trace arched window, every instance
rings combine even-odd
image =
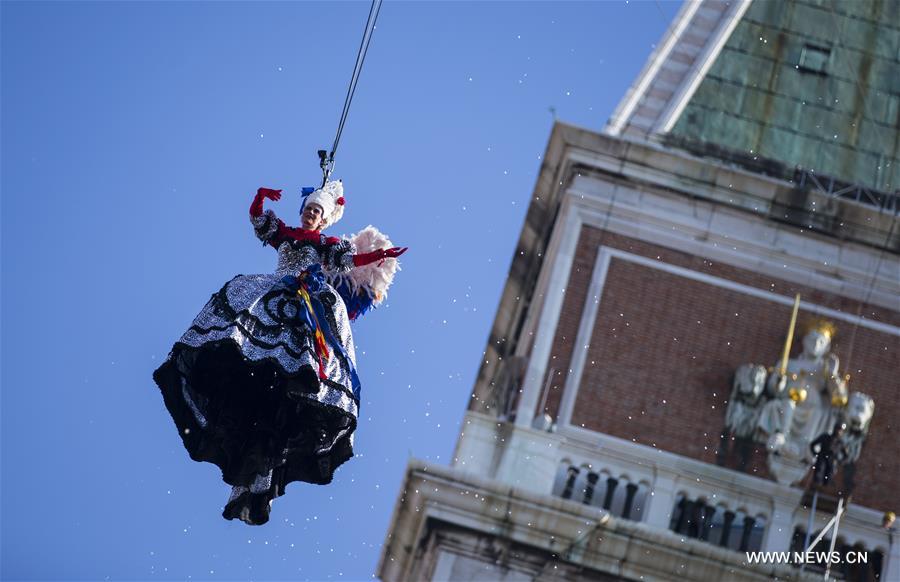
[[[632,484],[627,477],[614,478],[608,471],[593,472],[590,465],[584,464],[578,468],[567,460],[558,466],[552,489],[552,495],[604,509],[617,517],[638,521],[643,518],[649,487],[644,483]]]
[[[565,460],[558,466],[552,490],[552,495],[557,496],[562,496],[564,490],[572,467],[570,461]]]
[[[607,481],[613,487],[611,497],[610,494],[610,490],[607,490],[607,497],[609,500],[609,504],[608,508],[611,513],[616,516],[621,516],[623,513],[627,491],[628,481],[624,478],[618,478],[618,479]]]
[[[725,521],[727,509],[722,503],[716,509],[712,519],[709,523],[709,530],[707,538],[708,542],[715,545],[720,545],[723,538],[723,533],[726,526],[726,521]]]
[[[757,515],[754,520],[749,536],[747,548],[747,551],[757,551],[761,549],[766,525],[766,518],[762,515]]]
[[[703,534],[706,521],[709,516],[709,513],[705,498],[699,496],[690,506],[690,510],[687,516],[687,522],[686,535],[692,538],[700,538]]]
[[[722,547],[741,552],[757,550],[761,548],[766,526],[766,519],[765,515],[750,516],[743,510],[733,511],[723,504],[711,506],[703,496],[693,500],[681,492],[677,497],[672,513],[669,529],[677,533]]]
[[[606,492],[609,486],[609,481],[610,475],[608,471],[602,470],[597,476],[597,480],[590,505],[594,507],[602,508],[606,496]]]
[[[622,517],[636,521],[642,521],[648,488],[644,483],[635,484],[630,483],[626,485],[626,497],[623,509]]]
[[[585,497],[586,491],[588,484],[588,477],[590,473],[590,469],[587,465],[583,465],[577,469],[577,473],[573,488],[570,497],[573,501],[583,502]]]
[[[742,544],[744,536],[746,514],[743,511],[739,510],[734,512],[734,517],[731,522],[731,525],[729,529],[728,542],[726,547],[736,551],[741,551]]]
[[[675,499],[675,502],[671,514],[669,529],[677,533],[682,533],[683,523],[685,519],[687,496],[683,493],[678,493]]]

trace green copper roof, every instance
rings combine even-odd
[[[831,1],[799,0],[755,0],[735,29],[671,131],[675,137],[706,142],[741,152],[800,166],[853,183],[888,192],[900,189],[900,0],[861,0]]]

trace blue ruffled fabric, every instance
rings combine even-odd
[[[374,298],[363,289],[358,289],[355,293],[352,289],[351,285],[346,277],[338,277],[331,281],[332,286],[342,298],[347,308],[348,318],[352,321],[374,308]]]

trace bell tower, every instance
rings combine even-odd
[[[687,1],[602,132],[557,123],[553,128],[450,468],[411,461],[378,570],[383,579],[468,579],[715,580],[804,579],[819,566],[748,564],[746,552],[796,550],[810,527],[821,530],[831,516],[810,509],[807,499],[812,442],[837,422],[847,425],[846,452],[834,473],[837,484],[851,474],[852,490],[836,552],[865,551],[868,564],[832,564],[846,579],[900,579],[900,547],[893,529],[883,527],[883,514],[900,506],[900,464],[892,445],[900,403],[896,364],[900,348],[900,195],[898,28],[900,6],[897,2],[735,1]],[[796,474],[778,468],[785,458],[793,459]],[[788,338],[792,318],[798,331]]]

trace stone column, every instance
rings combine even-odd
[[[647,496],[648,506],[646,513],[646,523],[651,526],[667,530],[671,519],[671,514],[675,501],[675,483],[673,478],[666,475],[660,474],[656,479],[652,486],[650,494]]]
[[[511,430],[508,434],[508,440],[494,478],[499,481],[543,495],[551,494],[560,459],[558,449],[561,438],[555,434],[510,426]]]
[[[559,212],[550,244],[547,249],[536,293],[544,292],[543,297],[537,295],[528,310],[536,310],[540,313],[535,334],[535,341],[529,357],[522,389],[516,412],[515,425],[520,428],[530,428],[533,420],[543,387],[543,380],[546,372],[565,295],[565,288],[574,259],[581,228],[580,220],[576,210],[567,204],[567,195],[563,195]],[[545,276],[546,288],[542,290],[539,286]]]
[[[763,543],[762,551],[789,551],[793,532],[793,516],[798,507],[803,492],[799,490],[786,489],[783,495],[776,495],[773,501],[773,513],[766,530],[765,539]]]

